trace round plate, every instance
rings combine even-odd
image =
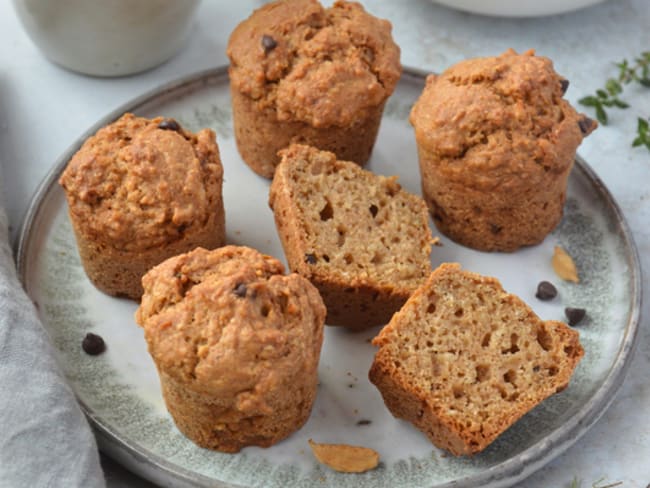
[[[176,486],[266,486],[414,487],[505,487],[527,476],[574,443],[603,414],[622,382],[636,337],[640,298],[640,267],[628,227],[608,191],[588,166],[579,158],[569,181],[568,198],[562,223],[542,244],[510,254],[477,252],[441,238],[443,246],[432,249],[432,264],[457,260],[467,269],[500,278],[506,290],[522,296],[543,319],[563,319],[564,306],[587,308],[588,314],[578,330],[586,352],[568,388],[534,408],[479,456],[455,458],[432,446],[418,430],[390,415],[367,375],[375,350],[368,342],[380,328],[354,334],[338,328],[327,328],[319,369],[320,387],[310,420],[302,429],[270,449],[248,448],[235,455],[200,449],[177,431],[164,406],[155,367],[148,354],[141,329],[133,321],[136,303],[103,295],[90,284],[81,267],[63,193],[56,181],[67,162],[88,136],[126,111],[149,117],[160,115],[174,118],[192,131],[206,126],[216,130],[225,172],[224,195],[228,243],[252,246],[265,253],[285,259],[267,202],[269,181],[254,174],[239,158],[233,138],[227,70],[220,68],[187,77],[136,99],[97,123],[60,158],[35,195],[20,236],[18,263],[20,275],[53,341],[66,374],[99,437],[100,448],[132,470],[157,483]],[[424,74],[407,69],[387,105],[369,169],[379,174],[398,175],[404,188],[419,195],[420,185],[414,134],[407,120],[410,108],[424,86]],[[372,447],[380,453],[382,461],[376,470],[356,475],[336,473],[314,461],[307,442],[310,438],[318,442],[342,443]],[[554,245],[561,245],[575,260],[581,276],[580,284],[562,282],[554,275],[550,262]],[[82,352],[81,340],[89,330],[104,337],[108,347],[104,355],[92,357]],[[534,297],[537,282],[551,280],[559,288],[559,299],[543,303]]]

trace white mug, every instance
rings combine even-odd
[[[200,0],[14,0],[14,6],[27,32],[33,41],[50,60],[72,70],[95,76],[117,76],[131,74],[151,68],[167,60],[180,49],[191,27],[193,15]]]

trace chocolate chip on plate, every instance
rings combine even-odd
[[[245,297],[247,292],[247,288],[246,284],[242,283],[238,283],[234,290],[235,295],[239,297]]]
[[[277,43],[274,38],[268,35],[263,35],[261,41],[261,43],[264,49],[265,54],[267,54],[271,51],[277,47]]]
[[[586,310],[582,308],[576,308],[566,307],[565,310],[565,314],[568,320],[568,324],[571,326],[575,326],[582,321],[586,314]]]
[[[562,92],[562,94],[565,94],[569,86],[569,80],[564,79],[560,80],[560,81]]]
[[[158,128],[162,130],[166,130],[179,131],[180,129],[180,125],[173,119],[165,119],[158,124]]]
[[[536,294],[535,296],[539,299],[544,301],[554,299],[557,295],[557,290],[553,284],[547,281],[541,281],[538,285]]]
[[[96,334],[91,333],[87,333],[82,342],[82,347],[85,352],[90,355],[98,355],[104,352],[106,348],[105,342],[102,337]]]
[[[317,260],[315,255],[311,253],[307,253],[306,255],[305,253],[305,262],[309,264],[316,264]]]

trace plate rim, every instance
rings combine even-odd
[[[509,486],[527,477],[575,444],[601,417],[614,401],[627,375],[637,340],[641,311],[642,288],[640,260],[631,230],[618,204],[602,180],[582,157],[576,155],[574,168],[583,173],[597,191],[600,199],[607,205],[616,218],[617,230],[626,251],[625,258],[631,271],[630,284],[632,299],[629,305],[629,316],[621,343],[606,376],[596,391],[573,417],[536,443],[517,455],[475,474],[433,486],[433,488],[469,488],[487,483],[496,488]],[[228,66],[224,65],[188,74],[149,90],[121,105],[104,116],[78,137],[60,156],[36,188],[22,221],[17,243],[16,262],[18,276],[29,297],[26,282],[28,267],[27,257],[32,238],[43,210],[43,205],[71,157],[81,146],[85,140],[102,127],[116,120],[125,112],[136,112],[140,107],[190,85],[211,80],[222,82],[221,78],[228,78]],[[96,433],[100,450],[118,461],[131,471],[156,483],[169,482],[163,475],[169,475],[178,486],[198,486],[230,488],[245,488],[186,469],[122,437],[93,412],[75,392],[78,403]],[[430,72],[415,68],[403,67],[402,77],[422,83]]]

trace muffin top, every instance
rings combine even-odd
[[[233,398],[238,411],[263,411],[265,393],[275,389],[297,373],[315,370],[319,357],[325,313],[325,308],[318,292],[307,280],[295,274],[283,275],[284,269],[279,261],[247,247],[227,246],[211,251],[200,248],[169,259],[149,271],[143,278],[144,295],[135,319],[144,329],[149,351],[160,370],[198,392],[206,392],[224,398]]]
[[[418,144],[429,156],[437,161],[436,169],[448,178],[479,189],[491,189],[496,186],[505,191],[517,187],[524,178],[531,184],[543,181],[547,174],[562,174],[573,162],[576,149],[583,139],[596,128],[597,123],[579,113],[562,97],[569,83],[556,73],[550,60],[546,57],[536,56],[533,50],[520,54],[511,49],[497,57],[480,58],[463,61],[451,67],[439,76],[429,75],[423,93],[411,111],[410,120],[414,127]]]
[[[120,250],[144,250],[177,240],[202,227],[215,209],[216,201],[220,196],[223,174],[216,137],[212,130],[204,129],[195,134],[182,129],[176,121],[159,117],[151,120],[126,114],[117,121],[101,129],[86,141],[69,162],[59,181],[65,190],[71,215],[76,218],[87,237]]]
[[[276,110],[278,121],[303,121],[315,127],[344,126],[367,115],[371,110],[384,102],[393,91],[401,73],[400,52],[391,35],[391,24],[367,13],[359,3],[338,1],[330,8],[325,9],[315,0],[284,0],[270,3],[255,11],[232,32],[227,51],[231,64],[229,71],[233,88],[257,102],[260,109]]]

